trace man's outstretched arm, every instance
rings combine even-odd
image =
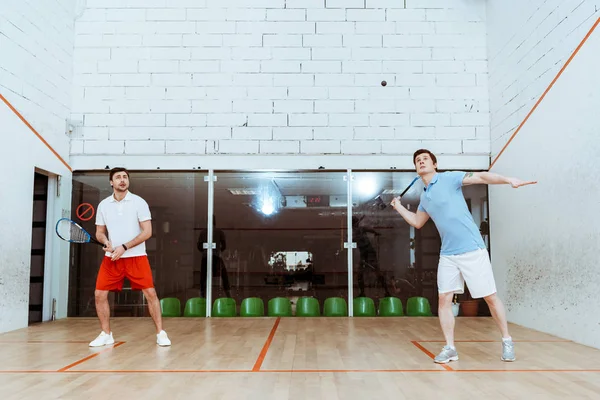
[[[514,188],[538,183],[536,181],[523,181],[519,179],[515,178],[507,177],[494,173],[488,172],[469,172],[465,174],[462,182],[464,186],[476,184],[510,184]]]

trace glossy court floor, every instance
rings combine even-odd
[[[153,323],[147,318],[118,318],[111,321],[116,344],[95,350],[87,345],[99,332],[97,320],[80,318],[55,321],[0,335],[0,399],[104,399],[117,397],[121,399],[388,399],[526,399],[600,399],[600,350],[591,348],[512,324],[511,333],[516,342],[517,361],[511,364],[500,361],[500,343],[495,325],[490,318],[458,318],[456,336],[460,360],[444,366],[434,364],[432,358],[444,345],[437,318],[238,318],[227,319],[165,319],[165,327],[173,343],[171,347],[161,348],[156,345]]]

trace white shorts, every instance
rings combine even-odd
[[[453,292],[457,294],[463,294],[465,281],[473,298],[481,298],[496,293],[496,287],[492,269],[488,252],[486,249],[479,249],[474,251],[462,254],[449,256],[441,255],[439,261],[437,277],[438,291],[440,294]]]

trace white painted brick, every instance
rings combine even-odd
[[[233,100],[233,111],[236,112],[269,112],[269,113],[273,111],[273,101],[259,100]]]
[[[126,96],[125,88],[121,87],[88,87],[84,89],[84,98],[87,100],[94,100],[117,99],[124,99]],[[134,88],[128,88],[133,90]]]
[[[427,47],[457,47],[468,48],[470,49],[475,47],[484,48],[486,47],[486,39],[485,35],[461,34],[445,34],[443,35],[423,35],[423,45]]]
[[[386,14],[384,9],[355,9],[349,8],[346,10],[347,16],[347,21],[386,21]]]
[[[155,60],[140,60],[139,63],[139,72],[162,73],[167,73],[177,71],[179,67],[179,61],[167,61],[163,60],[159,61]]]
[[[369,117],[370,126],[375,127],[388,127],[405,126],[409,125],[409,114],[391,114],[374,114]]]
[[[239,72],[252,73],[256,73],[260,72],[261,68],[261,62],[254,60],[245,60],[241,61],[220,61],[220,70],[226,73]]]
[[[427,139],[435,139],[435,127],[396,127],[395,130],[395,137],[398,139],[408,140],[413,139],[420,139],[418,140]]]
[[[244,8],[230,8],[227,10],[226,19],[229,21],[262,21],[266,20],[266,10],[263,8],[252,9]]]
[[[395,112],[396,107],[393,101],[385,100],[367,100],[369,101],[361,100],[356,101],[355,109],[360,111],[364,113],[391,113]]]
[[[301,68],[303,73],[342,73],[342,63],[339,61],[306,61],[301,63]]]
[[[129,9],[122,8],[118,9],[106,9],[106,21],[124,21],[131,22],[140,21],[144,21],[146,17],[146,10],[142,9]]]
[[[178,47],[182,45],[183,39],[181,34],[163,34],[161,35],[143,35],[142,42],[143,46],[158,47]]]
[[[430,113],[415,113],[410,115],[410,125],[414,127],[443,126],[450,126],[450,114]]]
[[[444,61],[426,60],[423,64],[423,72],[428,73],[454,73],[465,72],[465,62],[461,61]],[[472,70],[468,72],[473,72]]]
[[[103,127],[122,126],[125,120],[124,116],[119,114],[85,114],[84,117],[84,125],[91,127]]]
[[[401,9],[405,7],[404,2],[401,0],[366,0],[366,8],[401,8]]]
[[[86,140],[84,143],[84,154],[124,154],[125,148],[125,142],[122,140]]]
[[[288,8],[303,8],[310,9],[317,8],[315,9],[323,8],[325,4],[325,0],[285,0],[285,7]]]
[[[383,35],[371,34],[358,35],[352,34],[344,34],[343,37],[343,46],[348,47],[382,47],[383,43]]]
[[[300,140],[313,139],[313,129],[309,127],[273,127],[273,140],[289,140],[293,139]]]
[[[192,83],[192,75],[189,73],[167,74],[169,73],[153,73],[151,76],[153,86],[168,87],[189,87]]]
[[[191,130],[192,138],[195,139],[213,140],[226,139],[231,139],[231,135],[232,127],[193,127]],[[207,143],[207,152],[208,150],[208,141]]]
[[[227,19],[229,9],[222,8],[202,8],[198,9],[187,9],[186,19],[189,21],[226,21]]]
[[[86,141],[93,140],[109,140],[109,128],[105,127],[81,127],[81,135]]]
[[[165,154],[165,141],[163,140],[136,141],[129,140],[125,142],[125,154]]]
[[[223,46],[224,36],[233,37],[236,35],[221,35],[213,34],[215,35],[207,34],[182,34],[182,40],[183,46]],[[247,36],[245,35],[239,35],[242,36]]]
[[[491,144],[490,140],[463,140],[462,145],[463,143],[463,153],[477,153],[490,154],[491,150]]]
[[[70,140],[70,154],[83,154],[84,152],[84,140],[72,140],[74,139]]]
[[[278,60],[311,60],[311,49],[307,48],[272,48],[272,55],[273,59]]]
[[[142,43],[142,35],[137,35],[115,34],[103,34],[102,37],[102,46],[109,47],[131,47],[140,46]]]
[[[223,45],[227,47],[258,47],[262,46],[263,40],[263,36],[259,34],[241,34],[239,35],[223,35]]]
[[[270,73],[300,73],[301,69],[301,65],[300,61],[260,61],[260,71]]]
[[[423,46],[423,35],[383,35],[383,46],[386,47],[398,48],[413,47],[419,47]]]
[[[395,129],[392,127],[370,127],[366,128],[360,127],[355,127],[354,139],[367,139],[371,140],[392,139],[395,137]]]
[[[369,118],[367,114],[347,113],[346,114],[340,113],[330,113],[329,116],[329,126],[333,127],[340,126],[344,127],[348,127],[369,126]]]
[[[226,127],[237,126],[241,126],[247,123],[247,117],[243,114],[207,114],[207,126],[211,127],[216,126]]]
[[[436,81],[437,85],[442,86],[452,87],[471,86],[476,86],[476,78],[475,74],[460,73],[458,74],[436,74]]]
[[[226,87],[236,83],[233,80],[233,75],[230,73],[224,73],[220,74],[212,73],[199,73],[193,75],[192,81],[194,86],[211,86]],[[241,75],[246,76],[246,74],[241,73],[234,76]]]
[[[206,140],[166,140],[166,154],[206,154]]]
[[[465,113],[463,114],[452,114],[451,119],[451,126],[489,126],[490,122],[490,115],[487,113]]]
[[[436,112],[436,105],[434,100],[414,100],[398,100],[394,102],[394,111],[404,113],[432,113]]]
[[[168,22],[162,21],[155,24],[154,27],[155,33],[180,33],[184,34],[185,33],[190,34],[196,32],[201,33],[197,31],[196,23],[191,21],[183,22],[177,21],[179,22]]]
[[[235,60],[268,60],[272,58],[271,52],[271,48],[250,48],[243,47],[239,48],[231,48],[231,58]],[[226,58],[225,54],[222,58]]]
[[[82,22],[86,22],[103,21],[107,20],[106,16],[107,12],[107,10],[101,9],[85,9],[81,15],[77,20],[77,21]]]
[[[272,127],[233,127],[232,132],[232,139],[250,139],[257,140],[261,139],[264,140],[268,140],[272,139]]]
[[[286,35],[280,34],[263,34],[263,46],[268,47],[302,47],[302,35],[298,34],[295,35],[291,34]]]
[[[484,35],[485,37],[486,31],[486,27],[485,23],[479,22],[451,22],[442,21],[438,22],[435,22],[435,32],[439,34],[461,34]]]
[[[309,87],[314,85],[315,75],[307,74],[278,74],[274,76],[274,81],[273,85],[277,87],[278,86],[283,86],[290,87],[288,86],[303,87]],[[316,75],[317,77],[321,75]]]
[[[351,58],[351,48],[335,47],[328,48],[312,48],[312,60],[342,60]]]
[[[314,76],[314,86],[338,87],[341,86],[352,86],[354,83],[354,74],[319,74]]]
[[[261,33],[266,34],[270,33],[293,34],[302,34],[315,33],[315,22],[236,22],[236,33]]]
[[[383,61],[382,66],[382,71],[386,73],[423,73],[423,61]]]
[[[303,100],[274,100],[274,112],[279,113],[308,113],[313,112],[314,106],[313,101]]]
[[[466,7],[461,9],[430,9],[426,10],[426,19],[429,21],[442,21],[446,22],[451,21],[479,22],[481,19],[474,10],[470,10]]]
[[[303,47],[338,47],[342,46],[342,35],[338,34],[333,35],[331,34],[321,34],[317,35],[303,35]]]
[[[397,34],[408,34],[410,35],[425,34],[435,33],[435,24],[432,22],[417,22],[404,21],[400,22],[397,22],[395,32]]]
[[[204,61],[179,61],[179,72],[184,73],[215,73],[221,71],[221,62],[217,60],[208,60]]]
[[[356,34],[392,34],[396,32],[396,23],[392,22],[356,22],[355,31]]]
[[[314,140],[340,139],[353,139],[353,129],[350,125],[346,127],[318,127],[314,129]]]
[[[151,21],[182,21],[186,20],[186,9],[167,8],[163,9],[158,8],[156,9],[148,9],[146,12],[146,20]]]
[[[465,68],[466,72],[473,73],[487,73],[488,71],[487,65],[487,61],[465,61]]]
[[[207,114],[167,114],[166,117],[166,126],[189,127],[196,127],[207,126]]]
[[[478,101],[474,100],[464,99],[455,99],[451,100],[436,100],[436,112],[455,113],[463,113],[487,111],[487,108]]]
[[[341,141],[341,154],[380,154],[381,152],[382,146],[380,141],[372,140],[355,140],[351,141]]]
[[[319,35],[336,34],[354,34],[355,23],[351,22],[316,22],[316,29],[315,33]],[[314,33],[312,32],[306,32],[309,33]]]
[[[422,143],[422,147],[430,150],[435,154],[460,154],[462,151],[462,142],[459,140],[423,140]]]
[[[242,99],[248,97],[248,89],[244,87],[207,87],[202,89],[206,92],[206,98],[209,99],[219,100],[224,99]]]
[[[192,109],[192,102],[188,100],[155,100],[151,102],[151,109],[153,113],[190,113]]]
[[[249,114],[248,117],[248,127],[264,127],[287,126],[287,115],[283,114]]]
[[[382,61],[342,61],[342,73],[373,73],[382,72]]]
[[[269,88],[261,87],[248,87],[247,90],[247,96],[244,96],[249,99],[266,100],[270,100],[287,99],[287,88],[283,87],[273,87]]]
[[[198,100],[196,101],[192,101],[192,113],[225,113],[233,111],[232,100]]]
[[[365,2],[364,4],[364,0],[325,0],[325,7],[328,8],[364,8]]]
[[[310,8],[306,10],[307,21],[316,21],[320,22],[335,21],[346,21],[346,13],[344,9],[314,9]]]
[[[98,61],[98,73],[134,73],[138,72],[138,61]]]
[[[382,148],[382,154],[412,154],[416,149],[424,147],[422,140],[381,140]]]
[[[341,145],[339,140],[309,140],[300,142],[300,149],[301,153],[306,154],[339,154],[341,151]]]
[[[329,90],[329,98],[333,100],[349,100],[364,99],[368,98],[368,91],[363,88],[355,87],[331,87]]]
[[[466,139],[470,138],[475,139],[476,135],[475,127],[436,127],[436,139]]]
[[[330,113],[328,112],[337,113],[350,113],[354,112],[354,102],[350,101],[338,100],[339,101],[331,100],[315,100],[315,112],[320,113]]]
[[[290,87],[288,90],[288,99],[307,100],[327,98],[328,89],[324,87]]]
[[[259,150],[259,141],[255,140],[220,140],[218,144],[218,152],[224,154],[258,154]]]
[[[405,73],[401,74],[395,75],[395,80],[394,85],[399,86],[417,87],[421,86],[422,87],[435,86],[436,82],[434,74],[418,74]],[[390,84],[389,80],[387,84]]]
[[[236,24],[249,24],[245,22],[240,23],[231,21],[226,22],[224,21],[211,21],[207,22],[203,21],[198,21],[200,22],[196,22],[196,33],[203,34],[231,34],[236,33]],[[242,33],[255,33],[252,31],[248,31],[246,32],[239,32]]]
[[[406,99],[410,99],[409,92],[409,88],[403,87],[384,87],[379,86],[375,87],[371,87],[368,89],[369,93],[369,98],[378,100],[383,99],[395,100]]]
[[[328,125],[328,115],[324,114],[290,114],[288,122],[289,126],[304,127],[323,127]]]
[[[110,113],[151,113],[151,100],[114,100],[107,103],[110,105]]]
[[[410,21],[414,22],[425,21],[425,9],[406,9],[402,8],[396,9],[390,9],[385,10],[387,11],[387,21],[397,21],[399,22]],[[396,3],[402,3],[398,0],[391,0]]]
[[[165,126],[165,118],[166,118],[164,114],[128,114],[124,116],[125,121],[124,125],[127,126],[139,127],[154,126]],[[123,124],[120,125],[123,126]]]
[[[270,153],[275,154],[298,154],[300,151],[300,141],[260,141],[260,153],[264,153],[266,154]]]
[[[302,9],[267,9],[267,21],[306,21],[306,10]]]
[[[191,57],[192,59],[211,60],[228,60],[232,59],[232,50],[236,50],[237,59],[245,59],[240,57],[241,51],[246,49],[240,48],[233,49],[224,47],[196,47],[192,48]],[[250,49],[246,50],[248,54]]]
[[[149,58],[156,60],[188,60],[193,57],[191,57],[191,52],[189,48],[149,48],[148,50]]]

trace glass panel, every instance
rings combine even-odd
[[[234,172],[216,172],[214,209],[215,213],[215,228],[214,235],[217,248],[213,265],[213,299],[230,295],[236,299],[238,307],[245,298],[258,297],[263,300],[266,315],[268,301],[278,296],[290,299],[294,307],[298,297],[309,296],[317,298],[322,312],[325,299],[329,297],[343,297],[347,302],[347,255],[343,246],[346,236],[347,195],[343,172],[262,173]]]

